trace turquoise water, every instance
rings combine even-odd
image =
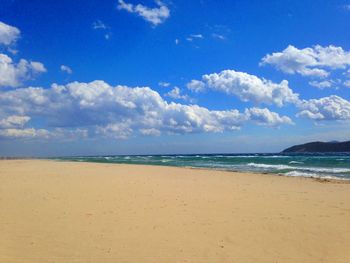
[[[127,164],[142,164],[168,166],[185,167],[204,168],[234,171],[269,173],[290,176],[329,178],[345,179],[350,180],[350,153],[346,153],[342,154],[338,153],[332,154],[325,154],[212,154],[190,155],[141,155],[107,156],[92,156],[70,157],[57,158],[60,160],[64,160],[84,162],[114,163]]]

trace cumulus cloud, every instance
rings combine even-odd
[[[147,128],[149,129],[140,129],[140,133],[147,136],[159,136],[161,135],[161,131],[157,129],[151,128]]]
[[[4,23],[0,21],[0,44],[3,45],[7,46],[13,44],[17,41],[20,36],[20,30],[17,28]]]
[[[8,129],[0,129],[0,137],[12,138],[16,139],[23,138],[47,138],[50,136],[50,132],[48,130],[44,129],[39,129],[29,128],[21,129],[12,128]]]
[[[350,120],[350,102],[345,99],[335,95],[318,99],[305,100],[301,102],[298,106],[300,111],[297,116],[308,118],[317,121]]]
[[[274,112],[272,112],[266,108],[249,108],[251,109],[246,109],[245,113],[250,120],[255,122],[259,124],[259,125],[270,126],[279,126],[283,124],[294,124],[292,120],[289,117],[285,116],[281,116],[278,114]]]
[[[96,134],[102,134],[102,135],[118,139],[126,139],[132,134],[133,130],[130,126],[130,123],[112,123],[105,126],[97,126],[96,132],[98,133]]]
[[[56,128],[52,130],[45,129],[25,128],[10,128],[6,129],[0,129],[0,138],[11,139],[33,139],[46,140],[53,139],[63,141],[70,141],[74,140],[88,137],[88,131],[85,129],[76,128],[78,129],[68,129]]]
[[[34,137],[47,138],[49,135],[49,131],[43,129],[25,128],[24,126],[29,122],[31,118],[27,116],[12,115],[0,120],[0,139],[1,137],[12,138],[36,138]]]
[[[188,95],[181,94],[183,93],[181,91],[176,85],[172,90],[165,94],[167,96],[171,98],[176,99],[188,100],[190,99]]]
[[[22,85],[24,81],[29,80],[39,74],[47,71],[43,64],[39,62],[29,61],[22,59],[16,64],[10,57],[5,54],[0,54],[0,87],[17,87]]]
[[[123,0],[118,0],[118,9],[120,10],[124,10],[130,13],[134,13],[141,17],[145,20],[149,22],[153,25],[156,26],[164,22],[170,15],[170,11],[168,7],[162,2],[160,0],[156,0],[155,2],[158,7],[151,8],[143,5],[141,4],[134,5],[130,3],[127,3]]]
[[[322,89],[328,88],[332,87],[335,83],[334,81],[330,80],[325,80],[323,81],[310,81],[309,84],[310,85],[317,88]]]
[[[264,108],[257,118],[257,108],[243,112],[237,110],[215,111],[196,105],[186,105],[172,102],[168,103],[155,91],[147,87],[140,87],[132,88],[125,86],[117,86],[113,87],[102,81],[94,81],[89,83],[72,82],[66,85],[53,85],[48,89],[33,87],[4,91],[0,91],[0,101],[1,109],[0,114],[6,122],[10,121],[7,116],[27,116],[31,118],[39,118],[45,121],[50,128],[68,130],[76,128],[85,131],[84,135],[107,136],[122,139],[138,133],[145,135],[175,134],[209,132],[220,132],[239,129],[246,123],[252,121],[262,125],[265,121],[267,126],[277,126],[291,123],[288,117],[280,116]],[[21,133],[16,131],[7,129],[2,131],[2,136]],[[26,124],[23,129],[24,134],[37,134]],[[48,137],[56,136],[57,130],[48,132]],[[27,119],[23,119],[23,125],[25,124]]]
[[[187,84],[187,88],[191,90],[192,91],[197,92],[201,92],[205,91],[206,87],[206,84],[202,81],[196,80],[192,80],[188,83]]]
[[[4,119],[0,119],[0,129],[19,128],[23,127],[31,118],[29,116],[25,116],[11,115],[13,116],[8,116],[8,117]]]
[[[236,96],[243,101],[249,101],[260,104],[262,103],[267,104],[275,104],[278,106],[282,106],[287,103],[296,103],[298,100],[298,95],[291,90],[288,85],[288,81],[284,80],[279,83],[274,83],[271,81],[265,79],[261,79],[256,76],[245,73],[232,70],[225,70],[218,73],[203,75],[201,80],[193,80],[186,85],[191,90],[197,92],[203,91],[209,89],[222,92],[227,94]]]
[[[344,69],[350,65],[350,51],[344,51],[342,47],[337,47],[332,45],[324,47],[317,45],[313,47],[308,47],[303,49],[299,49],[291,45],[289,45],[286,49],[281,52],[277,52],[269,54],[262,58],[260,65],[264,65],[268,64],[272,65],[277,69],[288,74],[299,74],[303,76],[326,77],[331,73],[325,69]]]
[[[65,65],[61,65],[60,67],[61,71],[67,73],[68,74],[72,74],[73,73],[72,69],[68,66]]]
[[[11,57],[5,54],[0,53],[0,87],[18,87],[22,85],[26,81],[32,79],[39,74],[47,71],[45,67],[42,63],[33,61],[28,61],[24,59],[20,59],[18,63],[14,62]],[[16,43],[17,40],[20,36],[20,30],[17,28],[6,24],[0,21],[0,45],[5,45],[8,52],[15,54],[18,52],[16,50],[12,49],[12,45]]]

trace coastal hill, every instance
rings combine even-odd
[[[311,152],[350,152],[350,141],[345,141],[347,142],[312,142],[304,144],[298,145],[293,146],[282,151],[282,153],[291,153],[296,152],[294,153]]]

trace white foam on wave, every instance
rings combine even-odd
[[[304,164],[304,162],[296,161],[290,161],[289,164]]]
[[[293,171],[289,172],[280,174],[283,175],[295,177],[300,177],[298,176],[307,177],[318,177],[318,175],[314,173],[303,172],[297,171]]]
[[[350,169],[346,168],[336,168],[316,167],[297,167],[286,165],[263,164],[253,163],[248,163],[247,166],[258,168],[268,169],[279,170],[289,170],[287,169],[294,170],[304,171],[307,172],[330,173],[334,174],[335,173],[349,173]]]
[[[329,176],[331,175],[324,176],[320,176],[320,175],[315,173],[311,173],[296,171],[291,171],[291,172],[279,174],[281,175],[295,177],[303,177],[314,178],[327,179],[346,180],[350,180],[345,178],[340,178],[337,176]]]
[[[247,166],[258,168],[269,169],[275,169],[280,170],[289,169],[293,169],[294,167],[286,165],[280,165],[266,164],[252,163],[248,163]]]
[[[256,155],[213,155],[210,157],[219,158],[291,158],[290,156],[280,155],[269,155],[265,156],[261,155],[262,156]],[[194,157],[203,157],[197,155]]]
[[[324,168],[308,167],[304,167],[306,168],[301,168],[301,170],[305,170],[317,172],[326,173],[349,173],[350,171],[350,169],[344,168]],[[299,166],[298,170],[300,168]]]
[[[217,157],[221,158],[219,157],[230,158],[260,158],[260,156],[252,155],[227,155],[223,156],[215,156],[213,157]]]

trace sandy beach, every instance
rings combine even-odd
[[[0,165],[0,263],[25,263],[114,262],[309,262],[350,263],[350,183],[322,182],[310,179],[181,168],[133,165],[61,162],[40,160],[1,160]]]

